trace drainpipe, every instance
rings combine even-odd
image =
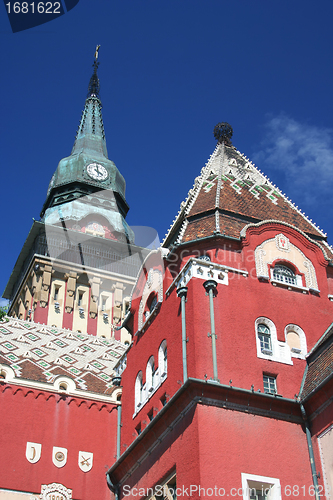
[[[117,461],[120,457],[121,451],[121,417],[122,407],[120,403],[117,407]]]
[[[120,457],[121,443],[121,417],[122,405],[118,403],[117,408],[117,447],[116,451],[117,455],[117,461]],[[113,386],[118,387],[120,387],[121,383],[121,376],[117,375],[112,378],[112,382]]]
[[[187,348],[186,327],[185,306],[187,293],[188,289],[187,287],[182,287],[178,289],[177,290],[177,296],[181,298],[181,304],[182,326],[182,348],[183,370],[183,382],[185,383],[188,377],[187,372]]]
[[[212,341],[212,346],[213,368],[213,380],[219,383],[217,368],[216,342],[215,326],[214,313],[214,309],[213,300],[215,291],[218,283],[214,280],[208,280],[203,283],[204,287],[209,296],[210,308],[211,334],[208,334],[208,337],[211,337]]]
[[[109,489],[109,490],[113,492],[115,496],[115,500],[119,500],[119,488],[117,484],[113,484],[110,477],[109,473],[106,473],[106,477],[107,485]]]
[[[304,421],[306,431],[306,435],[308,447],[310,462],[314,488],[315,488],[315,498],[316,500],[320,500],[320,497],[318,491],[318,477],[316,469],[314,456],[312,444],[310,428],[305,409],[302,403],[300,403],[300,407]]]

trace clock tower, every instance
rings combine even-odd
[[[130,342],[131,337],[125,328],[120,329],[130,300],[130,295],[139,269],[149,250],[134,244],[134,233],[125,220],[129,208],[125,196],[125,181],[115,164],[108,157],[102,114],[102,105],[99,94],[100,89],[96,51],[92,74],[88,88],[88,93],[71,154],[61,160],[51,179],[39,220],[34,222],[8,282],[3,296],[11,301],[9,315],[19,318],[109,338],[113,337],[126,343]]]
[[[99,95],[100,86],[97,71],[99,64],[96,57],[93,65],[94,71],[89,83],[88,92],[71,155],[61,160],[50,182],[45,203],[41,212],[41,219],[45,224],[62,226],[75,231],[91,231],[103,234],[106,238],[124,242],[133,243],[134,235],[125,220],[129,208],[125,198],[125,181],[114,163],[108,157],[102,114],[102,105]]]

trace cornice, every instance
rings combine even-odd
[[[296,400],[260,393],[216,383],[212,381],[207,381],[189,378],[167,403],[163,408],[126,450],[108,472],[112,484],[121,485],[144,461],[172,430],[173,431],[181,420],[191,409],[200,404],[217,407],[249,414],[254,414],[299,424],[303,422],[299,405]]]
[[[86,396],[74,396],[65,392],[54,392],[49,388],[38,387],[38,384],[34,385],[24,385],[24,380],[17,381],[16,383],[12,381],[9,383],[0,379],[0,393],[4,393],[9,390],[13,396],[20,394],[24,397],[27,397],[30,393],[35,400],[42,396],[47,401],[54,399],[57,403],[62,400],[68,405],[75,403],[77,407],[84,405],[89,409],[94,407],[100,411],[104,409],[110,413],[120,404],[105,398],[105,400],[99,399],[95,399],[88,397],[88,393]]]

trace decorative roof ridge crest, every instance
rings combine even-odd
[[[193,186],[188,192],[187,196],[180,206],[181,207],[166,233],[161,245],[162,247],[166,241],[172,230],[182,215],[188,215],[200,192],[202,185],[204,181],[204,177],[208,170],[213,160],[221,146],[218,142],[213,152],[205,164],[201,169],[200,174],[196,177],[194,181]]]
[[[259,172],[261,176],[273,186],[274,190],[278,192],[287,202],[291,207],[295,210],[311,225],[317,230],[320,232],[323,237],[327,237],[327,233],[323,233],[325,232],[304,213],[306,212],[302,212],[297,205],[294,204],[291,199],[289,199],[287,195],[267,177],[257,166],[242,153],[238,150],[239,149],[234,148],[239,155],[243,158],[249,163],[250,163],[253,168]]]

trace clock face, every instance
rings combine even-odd
[[[103,181],[107,179],[108,175],[108,173],[105,167],[97,163],[92,163],[87,166],[87,172],[90,177],[95,180],[99,181]]]

